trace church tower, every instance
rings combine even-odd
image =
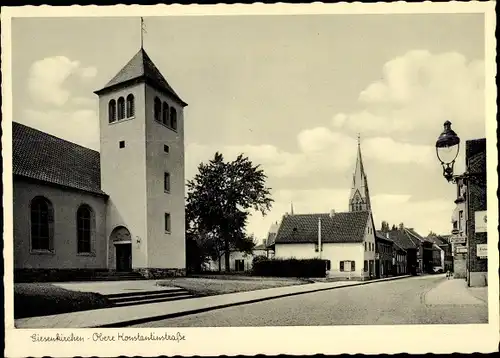
[[[353,212],[356,211],[371,211],[371,206],[368,185],[367,177],[364,169],[361,152],[360,142],[360,138],[358,135],[358,146],[356,163],[350,197],[349,202],[349,211]]]
[[[136,271],[149,278],[184,274],[186,265],[185,258],[184,153],[184,107],[188,105],[178,96],[142,47],[131,59],[103,88],[95,92],[99,98],[101,179],[101,189],[109,195],[106,221],[108,245],[108,269],[120,271]]]

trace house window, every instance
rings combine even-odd
[[[343,272],[344,270],[344,261],[340,261],[340,271]]]
[[[165,213],[164,221],[166,222],[164,224],[165,228],[165,232],[170,233],[171,231],[171,217],[170,213]]]
[[[169,125],[169,107],[167,103],[165,102],[163,102],[162,115],[162,123],[165,125]]]
[[[164,145],[164,151],[165,153],[169,153],[169,146],[168,145]]]
[[[125,141],[120,141],[119,144],[119,148],[125,148]]]
[[[44,197],[37,197],[32,200],[31,205],[31,249],[35,251],[41,250],[46,251],[53,251],[53,232],[52,228],[53,224],[53,208],[51,203]]]
[[[244,271],[244,260],[240,259],[236,259],[238,260],[235,260],[235,271],[240,271],[238,272]]]
[[[162,107],[160,99],[157,97],[155,97],[154,100],[154,117],[155,121],[161,122],[161,114],[162,110],[161,107]]]
[[[167,172],[165,172],[164,175],[164,191],[169,192],[170,192],[170,174]]]
[[[368,272],[368,261],[366,260],[364,260],[364,272]]]
[[[175,108],[171,107],[170,110],[170,127],[175,130],[177,130],[177,113]]]
[[[315,243],[315,252],[319,252],[319,247],[318,243]],[[323,244],[321,244],[321,251],[323,251]]]
[[[113,99],[109,101],[108,108],[108,115],[109,123],[112,123],[116,121],[116,101]]]
[[[461,209],[459,212],[458,228],[460,230],[462,230],[462,224],[463,216],[463,212]]]
[[[92,212],[90,208],[86,205],[83,205],[78,208],[77,213],[77,253],[91,253],[91,240],[92,232],[91,228]]]
[[[355,261],[350,261],[351,271],[355,271]]]
[[[340,271],[343,272],[355,271],[355,261],[340,261]]]
[[[364,243],[365,253],[367,250],[367,242]]]
[[[118,110],[117,108],[118,114],[118,120],[121,120],[125,118],[125,101],[123,97],[120,97],[118,100],[117,104]]]
[[[127,118],[133,117],[135,114],[135,107],[134,98],[133,94],[129,94],[127,97],[126,104],[126,110]]]

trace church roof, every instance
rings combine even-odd
[[[358,193],[366,205],[367,210],[371,209],[370,197],[367,178],[364,167],[361,151],[361,146],[358,137],[358,146],[356,162],[355,168],[353,176],[353,180],[350,197],[350,205]]]
[[[154,87],[163,92],[165,92],[184,106],[187,105],[177,94],[169,84],[147,54],[145,50],[142,47],[127,64],[101,89],[94,93],[99,94],[115,89],[121,85],[127,85],[134,82],[144,81]]]
[[[368,211],[359,211],[355,212],[349,212],[335,213],[334,215],[326,214],[309,214],[287,215],[283,217],[282,222],[275,239],[275,243],[314,243],[318,242],[318,219],[321,218],[321,239],[323,243],[352,243],[363,242],[368,219],[370,214]]]
[[[12,122],[13,142],[13,151],[12,166],[14,175],[71,188],[81,190],[100,195],[107,195],[101,190],[100,175],[100,153],[95,151],[16,122]]]

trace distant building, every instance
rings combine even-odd
[[[394,266],[395,262],[393,262],[394,254],[393,255],[394,245],[393,241],[388,237],[390,235],[377,230],[375,239],[376,243],[376,269],[377,277],[387,277],[395,274]]]
[[[399,249],[406,252],[406,272],[409,274],[415,275],[432,272],[433,266],[433,255],[432,253],[433,243],[425,239],[414,230],[411,228],[397,228],[399,229],[392,230],[388,232],[390,239],[397,245]]]

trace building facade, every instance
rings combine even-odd
[[[18,272],[38,270],[59,271],[85,270],[134,271],[146,277],[160,277],[185,274],[184,168],[184,119],[183,110],[186,105],[171,87],[142,48],[102,89],[95,92],[99,97],[100,153],[17,123],[13,125],[14,218],[15,268]]]
[[[377,277],[387,277],[396,274],[394,269],[393,260],[394,256],[393,247],[394,246],[392,241],[389,237],[389,233],[384,233],[377,231],[375,241],[376,239],[376,269]]]

